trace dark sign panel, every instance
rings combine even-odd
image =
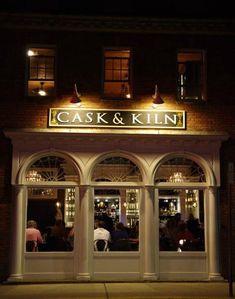
[[[185,129],[185,112],[177,110],[175,111],[168,110],[164,111],[158,110],[111,110],[87,109],[65,108],[51,108],[49,112],[49,127],[88,127],[127,128],[143,128],[176,129]]]

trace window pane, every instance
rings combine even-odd
[[[139,247],[139,189],[95,189],[94,208],[94,221],[95,225],[94,230],[94,251],[136,251]],[[103,240],[99,242],[96,240]]]
[[[163,163],[159,168],[156,173],[155,178],[155,183],[162,182],[180,183],[187,182],[206,182],[206,178],[205,174],[203,170],[197,163],[192,160],[182,156],[178,157],[176,157],[168,160]]]
[[[73,227],[75,214],[75,188],[60,188],[58,189],[49,187],[47,188],[33,187],[28,189],[27,221],[26,237],[26,251],[69,251],[73,250],[74,231]],[[35,231],[35,222],[37,225],[37,229],[40,231]],[[28,241],[34,241],[34,246],[32,247],[32,242],[27,242]]]
[[[121,80],[124,81],[128,81],[129,79],[128,75],[129,77],[129,75],[128,71],[123,70],[121,73]]]
[[[53,80],[54,78],[54,74],[53,69],[47,69],[46,72],[46,79],[49,80]]]
[[[120,76],[120,71],[118,70],[114,70],[113,73],[113,79],[112,77],[113,81],[120,81],[121,77]]]
[[[37,69],[31,68],[30,71],[30,79],[37,79],[38,78]]]
[[[114,156],[114,157],[107,158],[102,161],[98,164],[96,166],[93,173],[92,177],[92,181],[121,182],[139,182],[143,179],[142,178],[140,171],[137,165],[135,164],[130,160],[126,158],[118,156]]]
[[[122,61],[122,69],[124,69],[128,70],[129,68],[129,61],[126,59],[122,59],[121,63]]]
[[[55,84],[54,80],[55,76],[55,66],[54,68],[55,50],[53,49],[33,48],[29,48],[27,53],[28,57],[28,83],[27,81],[28,89],[28,95],[33,96],[37,96],[41,95],[40,90],[40,82],[42,82],[44,91],[45,91],[45,95],[49,96],[54,94],[54,88]],[[38,84],[31,81],[36,80],[40,81]]]
[[[159,221],[160,225],[159,232],[159,245],[161,251],[176,251],[180,252],[187,251],[205,251],[204,238],[204,204],[203,191],[198,189],[175,189],[173,190],[160,190],[159,195]]]
[[[113,69],[113,60],[111,59],[106,59],[105,62],[105,68],[106,70],[111,69]]]
[[[119,59],[114,59],[113,62],[113,69],[118,69],[119,70],[121,68],[120,61]]]
[[[106,97],[121,98],[131,98],[130,91],[130,71],[129,66],[130,54],[130,50],[114,50],[108,49],[110,50],[105,50],[104,55],[104,64],[105,68],[104,73],[104,94]],[[128,92],[124,92],[122,85],[128,83]],[[116,82],[120,82],[120,85],[114,84]]]
[[[38,68],[38,79],[46,79],[45,72],[45,68]]]
[[[51,181],[55,182],[56,181],[75,181],[79,180],[79,178],[76,174],[76,172],[73,166],[64,159],[64,158],[56,156],[44,156],[46,157],[42,157],[34,162],[29,168],[26,173],[26,174],[25,178],[27,182],[39,183],[39,184],[44,181],[50,182]]]
[[[177,60],[178,58],[178,95],[179,99],[184,100],[199,100],[204,98],[203,92],[205,81],[204,83],[203,64],[203,53],[198,51],[199,52],[184,52],[178,53]]]
[[[105,73],[105,79],[106,81],[110,81],[113,80],[113,75],[112,77],[113,71],[111,70],[112,71],[107,70]]]

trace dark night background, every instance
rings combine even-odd
[[[119,16],[167,17],[198,18],[234,18],[233,0],[216,1],[197,0],[199,1],[185,0],[151,0],[153,1],[147,0],[142,1],[134,0],[121,0],[117,1],[109,0],[72,0],[40,0],[42,1],[34,0],[2,0],[0,6],[0,10],[10,12],[22,12],[59,14],[90,15],[99,15],[104,16],[108,15]]]

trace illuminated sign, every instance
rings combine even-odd
[[[124,128],[142,128],[175,129],[185,129],[185,112],[177,110],[176,111],[170,110],[162,111],[164,110],[111,110],[89,109],[63,108],[51,108],[49,111],[49,127],[86,127],[93,128],[91,127]]]

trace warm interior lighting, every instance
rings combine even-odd
[[[156,108],[159,104],[163,104],[164,102],[160,95],[159,91],[158,90],[157,83],[155,86],[155,92],[153,96],[152,94],[153,102],[153,108]]]
[[[44,82],[40,82],[40,87],[38,91],[38,94],[41,96],[46,96],[47,94],[43,87],[44,86]]]
[[[26,176],[26,180],[30,182],[38,182],[42,181],[42,177],[40,173],[39,173],[35,170],[31,169],[33,170],[29,170]]]
[[[121,89],[121,93],[123,97],[124,95],[124,97],[129,99],[130,97],[131,99],[130,89],[129,88],[129,84],[122,84]]]
[[[75,104],[78,106],[82,105],[81,104],[81,98],[80,100],[81,94],[78,92],[76,82],[74,85],[74,92],[71,100],[70,103]]]
[[[29,49],[27,52],[27,55],[30,56],[34,56],[35,54],[35,52],[34,51]]]
[[[179,183],[185,181],[185,177],[183,176],[182,172],[174,172],[173,175],[170,176],[169,180],[170,182]]]

